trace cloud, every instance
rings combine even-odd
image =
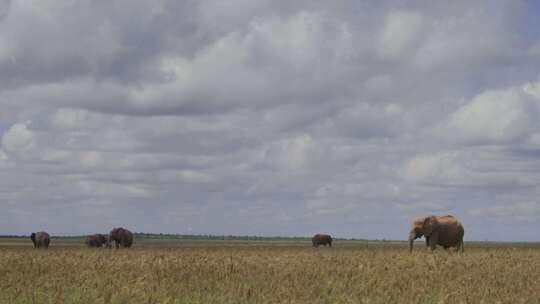
[[[464,168],[460,166],[460,162],[456,160],[457,156],[455,153],[445,153],[440,153],[428,155],[418,155],[407,161],[402,170],[402,174],[404,178],[414,181],[434,182],[435,181],[457,181],[464,177],[465,172]]]
[[[512,18],[508,17],[519,15],[519,10],[524,8],[518,3],[511,5],[503,1],[496,3],[497,9],[493,7],[487,7],[485,3],[480,2],[473,4],[457,3],[451,6],[443,8],[445,12],[438,10],[430,16],[429,21],[423,23],[428,29],[424,29],[424,36],[413,57],[412,63],[416,68],[432,70],[464,68],[473,66],[498,65],[504,65],[508,59],[514,56],[520,51],[510,49],[516,39],[510,32],[518,25],[515,22],[512,28]]]
[[[382,55],[391,59],[395,59],[400,55],[415,42],[415,38],[419,33],[420,28],[421,30],[422,18],[418,12],[410,11],[396,11],[388,14],[385,19],[385,25],[379,37],[379,53]]]
[[[505,222],[512,221],[518,221],[533,222],[537,220],[540,216],[540,206],[538,202],[531,201],[527,202],[510,202],[504,205],[498,205],[490,206],[486,208],[471,208],[468,213],[473,216],[483,217],[488,216],[496,217],[504,219]]]
[[[372,105],[364,103],[359,103],[342,110],[335,118],[333,122],[338,132],[342,135],[347,135],[362,138],[376,137],[393,136],[397,135],[397,129],[402,125],[401,118],[403,111],[398,104],[389,104],[381,106],[377,105]]]
[[[526,34],[528,3],[517,1],[457,1],[449,5],[419,1],[356,2],[270,1],[160,1],[67,2],[41,1],[37,4],[23,1],[0,2],[0,197],[10,213],[0,219],[0,230],[9,233],[27,233],[31,228],[71,234],[106,231],[112,226],[127,225],[136,231],[284,235],[308,235],[322,230],[340,237],[405,238],[411,219],[431,212],[453,213],[466,223],[469,238],[484,237],[477,210],[495,210],[494,227],[510,209],[496,207],[521,202],[533,204],[538,196],[540,141],[537,39]],[[537,225],[537,219],[511,218],[524,227]],[[499,236],[495,228],[487,237]]]
[[[35,140],[35,136],[33,132],[28,129],[27,123],[17,123],[7,130],[2,137],[2,142],[1,140],[3,150],[11,154],[15,155],[22,154],[34,148],[36,144]]]
[[[449,120],[444,127],[448,137],[471,144],[501,144],[509,142],[521,142],[525,140],[533,133],[539,131],[538,124],[534,123],[539,119],[540,111],[540,99],[536,94],[538,83],[528,84],[518,87],[512,87],[504,90],[486,91],[476,96],[453,113]]]
[[[289,169],[299,169],[306,165],[310,156],[310,152],[314,149],[312,137],[304,134],[295,138],[285,140],[276,143],[265,149],[262,156],[263,162],[266,162],[270,164],[274,164],[286,170]]]

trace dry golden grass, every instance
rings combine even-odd
[[[128,250],[117,250],[74,248],[52,248],[48,250],[34,250],[30,248],[0,248],[0,303],[540,303],[540,250],[531,248],[469,248],[463,255],[438,249],[432,255],[420,249],[411,254],[404,248],[374,248],[342,247],[313,249],[309,247],[287,246],[224,246],[220,247],[175,248],[135,248]]]

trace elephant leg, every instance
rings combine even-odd
[[[460,243],[459,241],[456,247],[456,250],[454,251],[459,252],[460,248],[462,253],[463,251],[464,253],[464,249],[463,242],[461,239]]]
[[[436,249],[436,247],[438,240],[438,236],[436,235],[431,235],[429,238],[428,247],[428,251],[431,252]]]
[[[426,243],[426,247],[429,247],[429,239],[431,238],[426,236],[425,238],[426,242],[425,245]]]

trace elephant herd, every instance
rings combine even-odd
[[[423,218],[416,219],[413,223],[408,237],[409,245],[409,251],[412,251],[414,240],[424,236],[428,250],[433,251],[436,247],[438,245],[446,249],[454,247],[456,251],[464,251],[463,236],[464,238],[464,227],[453,215],[437,216],[430,215]],[[332,236],[325,234],[317,234],[313,236],[312,241],[313,247],[317,247],[321,245],[332,247]]]
[[[430,215],[423,218],[416,219],[413,223],[408,238],[410,252],[413,248],[414,240],[423,236],[426,242],[426,246],[431,252],[438,245],[446,249],[454,247],[456,251],[464,251],[463,236],[464,238],[464,227],[453,215],[437,216]],[[129,230],[120,227],[112,229],[109,235],[97,234],[87,236],[85,243],[88,247],[95,247],[99,248],[104,247],[111,248],[113,243],[116,248],[130,248],[133,243],[133,235]],[[48,248],[50,243],[50,237],[48,232],[40,232],[32,233],[30,237],[33,243],[35,248]],[[322,245],[332,247],[333,238],[327,234],[315,234],[312,239],[313,248]]]
[[[120,227],[112,229],[108,235],[102,234],[96,234],[87,236],[85,243],[88,247],[103,248],[101,247],[111,248],[113,243],[116,248],[130,248],[133,243],[133,236],[132,232],[124,228]],[[30,237],[34,245],[34,248],[48,248],[50,243],[50,235],[46,232],[41,231],[41,232],[32,233]]]

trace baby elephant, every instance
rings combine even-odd
[[[43,248],[47,249],[49,246],[50,241],[50,237],[48,233],[43,231],[40,232],[32,233],[30,237],[34,245],[34,248]]]
[[[450,215],[442,216],[435,216],[432,215],[415,220],[409,233],[410,251],[412,251],[414,240],[423,236],[426,238],[426,245],[430,251],[435,249],[438,244],[446,249],[450,247],[456,247],[456,252],[461,248],[462,253],[464,250],[463,241],[464,233],[464,229],[461,223],[454,217]]]
[[[110,248],[110,244],[108,240],[108,236],[107,235],[99,234],[93,234],[95,235],[90,235],[86,237],[85,244],[89,247],[93,247],[100,248],[105,246]]]
[[[322,245],[326,246],[328,243],[329,247],[332,247],[332,238],[330,235],[324,234],[317,234],[313,236],[312,241],[313,247],[319,247],[317,246]]]

